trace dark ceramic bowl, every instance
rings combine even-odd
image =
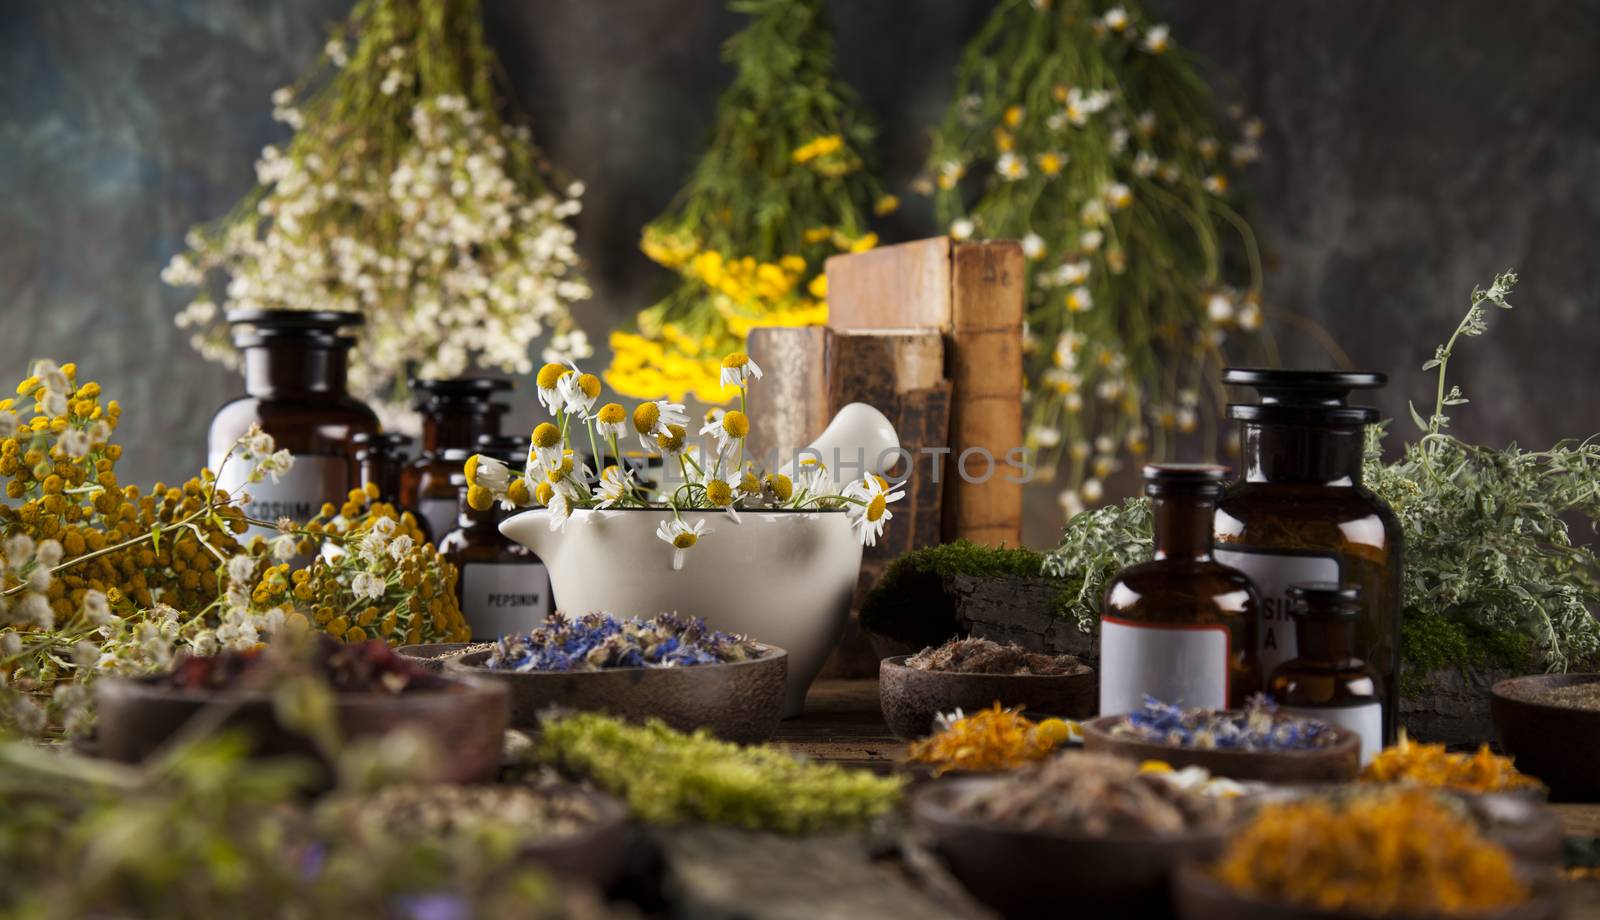
[[[442,673],[444,669],[444,659],[450,655],[458,653],[475,643],[451,642],[449,643],[426,643],[400,646],[395,649],[396,655],[413,661],[431,673]]]
[[[1125,719],[1126,715],[1108,715],[1083,723],[1084,749],[1133,759],[1163,761],[1176,768],[1199,766],[1216,776],[1271,783],[1297,784],[1336,783],[1351,781],[1358,775],[1360,738],[1353,732],[1334,726],[1335,742],[1327,748],[1278,752],[1255,752],[1197,749],[1147,742],[1111,734],[1111,728]]]
[[[1234,891],[1218,881],[1200,865],[1201,860],[1185,861],[1176,872],[1174,896],[1181,920],[1372,920],[1371,915],[1350,911],[1333,911],[1267,901]],[[1562,915],[1562,899],[1560,886],[1549,878],[1532,882],[1532,896],[1528,901],[1504,909],[1449,915],[1407,915],[1407,920],[1445,920],[1449,917],[1469,917],[1473,920],[1554,920]]]
[[[932,732],[936,716],[960,708],[967,714],[990,707],[997,702],[1006,707],[1022,706],[1031,715],[1082,719],[1095,713],[1098,685],[1094,670],[1085,665],[1080,672],[1064,675],[1000,675],[920,670],[906,665],[906,656],[896,656],[880,661],[880,704],[887,725],[897,736],[906,739],[922,738]]]
[[[252,757],[304,756],[329,769],[313,741],[277,721],[271,692],[246,690],[215,692],[166,688],[146,678],[109,678],[96,683],[98,708],[97,737],[100,755],[121,762],[139,762],[160,750],[187,729],[244,730],[251,738]],[[419,730],[435,742],[440,756],[437,772],[429,780],[458,783],[494,779],[501,764],[503,738],[510,718],[510,700],[505,688],[487,681],[459,680],[453,689],[400,694],[374,693],[343,693],[335,695],[335,714],[342,736],[347,740],[378,737],[400,728]]]
[[[585,879],[603,889],[615,882],[623,875],[629,855],[630,816],[625,806],[611,796],[593,790],[575,787],[568,794],[588,799],[595,815],[595,822],[572,833],[539,840],[525,846],[523,853],[560,879]]]
[[[537,728],[541,712],[553,707],[579,711],[598,711],[636,722],[655,717],[682,732],[705,728],[721,739],[742,743],[762,742],[774,733],[782,715],[787,669],[787,652],[767,644],[761,657],[746,661],[665,668],[622,668],[582,672],[524,672],[492,670],[483,666],[491,652],[478,652],[446,659],[446,674],[469,675],[503,685],[510,693],[512,726],[526,729]]]
[[[1539,695],[1548,690],[1600,681],[1600,673],[1535,675],[1505,679],[1492,686],[1490,706],[1498,742],[1514,759],[1516,768],[1543,781],[1557,799],[1591,801],[1600,799],[1600,711],[1556,706],[1536,701]]]
[[[958,814],[950,808],[957,799],[999,779],[982,776],[925,785],[913,792],[910,805],[912,825],[924,836],[952,873],[977,900],[1007,916],[1080,916],[1169,917],[1171,873],[1183,858],[1213,859],[1221,850],[1224,829],[1156,837],[1125,837],[1057,834],[1011,829]]]

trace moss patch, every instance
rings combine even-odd
[[[1486,630],[1436,614],[1419,614],[1408,612],[1402,617],[1401,632],[1402,674],[1400,691],[1404,696],[1414,696],[1429,692],[1428,673],[1450,668],[1482,667],[1524,670],[1533,667],[1534,651],[1532,639],[1526,635]]]
[[[954,576],[995,577],[1035,577],[1040,575],[1044,555],[1024,548],[986,547],[962,539],[958,541],[908,552],[893,561],[863,601],[860,616],[862,627],[878,634],[914,644],[937,645],[958,633],[954,599],[949,590]]]

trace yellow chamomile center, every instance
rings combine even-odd
[[[732,487],[726,482],[719,479],[711,479],[706,486],[707,497],[714,505],[725,506],[731,504],[733,498]]]
[[[675,535],[672,542],[674,547],[681,549],[686,549],[692,547],[697,541],[697,536],[694,532],[684,531]]]
[[[793,495],[793,484],[789,477],[783,474],[778,474],[768,474],[765,478],[765,486],[781,501],[788,501]]]
[[[469,486],[467,498],[470,507],[478,511],[486,511],[492,506],[494,499],[489,490],[481,486],[475,484]]]
[[[883,515],[886,509],[886,500],[884,494],[878,494],[872,499],[868,505],[866,513],[866,517],[868,521],[875,522],[879,520]]]
[[[759,481],[753,472],[745,471],[741,477],[741,490],[747,493],[754,493],[759,491],[760,487]]]
[[[653,432],[660,419],[660,408],[654,403],[643,403],[636,407],[633,413],[633,424],[636,431],[642,435],[647,435]]]
[[[510,501],[519,506],[529,504],[530,500],[529,488],[525,480],[517,477],[508,487],[507,496]]]
[[[623,422],[625,415],[625,410],[620,404],[614,403],[608,403],[599,410],[597,417],[600,422],[608,424],[617,424]]]
[[[747,416],[739,410],[730,410],[724,414],[722,421],[722,427],[731,437],[741,439],[747,436],[749,429],[749,421]]]
[[[601,381],[596,375],[589,373],[579,375],[578,382],[579,387],[586,397],[593,399],[598,397],[601,391]]]
[[[464,468],[465,476],[469,484],[476,482],[476,473],[479,465],[480,455],[474,454],[466,461]]]
[[[539,389],[550,390],[555,388],[562,377],[571,372],[571,369],[564,365],[557,363],[547,363],[539,371],[536,380]]]
[[[536,485],[534,492],[534,497],[537,502],[542,505],[547,505],[553,496],[554,492],[553,487],[547,482],[541,482]]]
[[[658,435],[656,439],[659,447],[665,451],[677,451],[682,449],[685,443],[687,434],[686,430],[683,426],[672,424],[667,426],[668,434]]]
[[[533,430],[532,439],[535,446],[541,448],[552,448],[561,443],[561,432],[557,426],[548,422],[542,422]]]
[[[749,356],[742,352],[733,352],[724,357],[721,362],[723,367],[732,369],[745,367],[749,362]]]

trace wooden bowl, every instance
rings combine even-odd
[[[271,690],[202,691],[165,687],[148,678],[106,678],[95,684],[98,705],[97,738],[101,756],[121,762],[140,762],[162,749],[189,726],[244,731],[251,736],[251,757],[304,756],[321,766],[324,782],[331,780],[331,767],[312,740],[279,723]],[[440,756],[437,769],[430,781],[458,783],[493,780],[501,765],[503,737],[510,717],[510,698],[505,688],[487,681],[457,680],[451,689],[405,693],[335,693],[335,719],[345,740],[379,737],[400,728],[419,730],[435,742]]]
[[[1174,896],[1181,920],[1378,920],[1368,914],[1351,911],[1332,911],[1263,900],[1232,890],[1214,878],[1202,865],[1204,859],[1185,860],[1176,872]],[[1562,900],[1560,886],[1550,879],[1533,880],[1532,895],[1527,902],[1498,910],[1449,915],[1406,915],[1405,920],[1447,920],[1468,917],[1472,920],[1554,920],[1562,915]]]
[[[395,649],[396,655],[410,660],[432,673],[444,673],[444,659],[450,655],[458,653],[474,644],[466,642],[451,642],[449,643],[426,643],[400,646]]]
[[[662,668],[619,668],[580,672],[524,672],[492,670],[484,666],[491,651],[477,652],[445,659],[446,674],[467,675],[499,684],[510,692],[511,724],[516,728],[537,729],[540,714],[550,708],[601,712],[636,722],[655,717],[681,732],[705,728],[724,740],[747,744],[763,741],[774,733],[782,715],[787,671],[787,652],[774,646],[763,645],[764,653],[759,658],[738,662]]]
[[[1272,783],[1299,784],[1348,782],[1357,776],[1360,768],[1360,735],[1333,725],[1334,743],[1324,748],[1277,752],[1254,752],[1189,748],[1142,741],[1112,734],[1111,729],[1127,717],[1121,714],[1102,716],[1082,724],[1085,749],[1134,759],[1163,761],[1176,768],[1199,766],[1216,776]]]
[[[1094,714],[1099,689],[1095,671],[1087,666],[1069,675],[1002,675],[920,670],[906,665],[907,656],[896,656],[880,661],[880,705],[886,722],[895,735],[908,740],[924,737],[933,731],[936,716],[959,708],[968,714],[988,708],[997,702],[1006,707],[1022,706],[1031,715],[1081,719]]]
[[[1600,798],[1600,711],[1561,707],[1536,701],[1545,690],[1600,681],[1600,673],[1532,675],[1501,680],[1491,688],[1490,708],[1499,744],[1514,758],[1517,769],[1543,780],[1557,799],[1593,801]]]
[[[602,889],[617,881],[624,873],[628,856],[628,838],[631,831],[629,812],[623,804],[611,796],[594,790],[576,787],[569,794],[587,799],[596,816],[595,822],[570,834],[552,836],[523,846],[523,853],[559,879],[587,879]]]
[[[1131,918],[1170,916],[1170,875],[1183,858],[1211,859],[1221,852],[1225,829],[1155,837],[1072,835],[1016,830],[955,813],[951,806],[955,800],[1000,779],[995,777],[979,777],[927,784],[911,793],[911,821],[952,873],[976,899],[1006,916],[1090,916],[1110,914]]]

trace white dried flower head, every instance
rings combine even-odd
[[[8,630],[0,634],[0,658],[9,658],[17,656],[21,653],[23,645],[20,635],[14,630]]]
[[[64,556],[64,550],[61,543],[53,539],[48,539],[39,542],[35,549],[35,558],[39,565],[49,569],[59,565]]]
[[[234,585],[248,587],[253,580],[257,565],[257,559],[247,555],[237,555],[229,559],[226,568],[229,581]]]
[[[35,541],[28,535],[24,533],[16,533],[6,539],[3,544],[4,555],[8,566],[14,570],[18,569],[33,559],[36,547]]]
[[[351,580],[351,591],[356,597],[366,599],[378,599],[384,595],[386,588],[384,580],[379,576],[369,572],[359,572]]]
[[[412,537],[406,534],[399,534],[394,537],[388,546],[388,553],[392,560],[398,562],[404,559],[414,548],[415,543]]]
[[[294,558],[298,552],[297,540],[292,535],[284,534],[273,539],[271,545],[271,552],[274,558],[283,562]]]
[[[18,417],[16,413],[8,411],[0,411],[0,439],[10,438],[15,434],[18,424]]]
[[[82,603],[82,612],[87,621],[96,626],[109,625],[117,621],[111,610],[107,595],[99,590],[86,590]]]
[[[40,593],[27,593],[14,608],[13,618],[15,622],[28,623],[45,630],[53,629],[55,622],[54,612],[46,596]]]

